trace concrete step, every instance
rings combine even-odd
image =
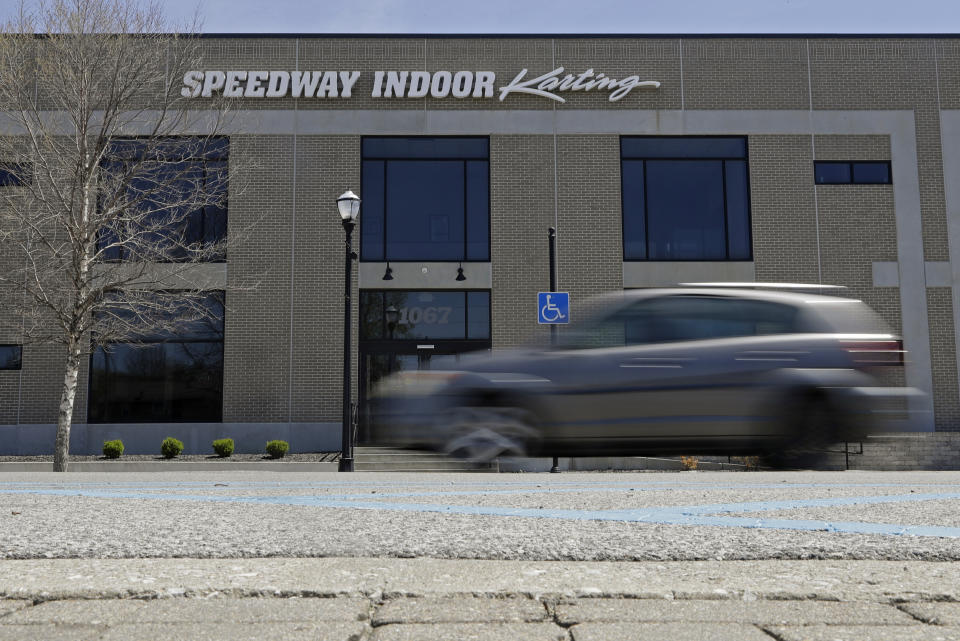
[[[354,468],[359,471],[445,471],[458,472],[481,471],[497,471],[497,464],[476,464],[465,461],[448,460],[430,461],[409,461],[399,460],[387,462],[368,462],[362,459],[354,458]]]
[[[500,471],[494,467],[477,468],[473,467],[464,469],[451,469],[447,468],[439,469],[432,468],[428,466],[418,467],[415,469],[397,468],[379,465],[371,468],[365,467],[355,463],[354,470],[360,472],[370,472],[377,473],[384,472],[407,473],[414,472],[418,474],[424,473],[497,473]]]
[[[355,447],[354,452],[354,470],[360,471],[435,472],[496,472],[500,470],[497,462],[486,464],[478,464],[449,457],[441,453],[410,450],[394,449],[382,447]]]

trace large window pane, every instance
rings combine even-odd
[[[93,422],[219,422],[222,418],[223,358],[223,293],[211,293],[204,302],[213,318],[180,325],[176,331],[158,331],[145,333],[135,342],[113,343],[95,350],[90,361],[90,399],[88,421]],[[133,316],[134,312],[119,305],[107,312],[121,317],[125,314]]]
[[[624,253],[624,259],[647,259],[646,243],[646,222],[644,190],[644,162],[636,160],[623,160],[622,165],[623,233]]]
[[[150,145],[136,140],[114,142],[110,159],[101,164],[104,178],[99,199],[100,207],[121,208],[137,212],[133,219],[122,217],[100,232],[98,239],[105,260],[166,261],[187,261],[199,252],[223,241],[227,238],[227,202],[228,168],[226,159],[228,144],[226,139],[207,140],[188,137]],[[223,260],[225,256],[217,255],[214,260]]]
[[[387,163],[386,181],[388,198],[388,214],[386,223],[387,243],[387,258],[397,260],[459,260],[463,258],[464,240],[464,172],[462,163],[441,161],[392,161]]]
[[[364,161],[362,167],[362,175],[361,182],[363,189],[361,225],[361,259],[366,260],[380,261],[384,259],[384,213],[385,161]]]
[[[724,165],[725,169],[728,240],[729,260],[748,260],[752,257],[751,244],[751,234],[749,208],[749,194],[746,161],[725,161]]]
[[[489,232],[489,161],[467,161],[466,165],[467,235],[466,260],[488,261],[490,255]]]
[[[171,342],[135,346],[127,344],[112,345],[108,351],[98,350],[92,357],[90,422],[219,422],[222,418],[222,383],[223,343],[188,342]]]
[[[490,324],[490,292],[467,292],[468,318],[467,339],[488,339],[491,337]]]
[[[720,163],[705,161],[647,161],[647,177],[646,186],[649,256],[653,260],[722,260],[726,258],[726,248],[722,167]]]

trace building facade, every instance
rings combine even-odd
[[[354,243],[359,255],[352,301],[355,396],[361,407],[372,382],[390,370],[449,366],[466,350],[508,348],[547,336],[537,323],[536,295],[549,285],[547,229],[557,229],[558,290],[571,292],[571,315],[584,313],[583,300],[601,291],[703,281],[799,282],[839,285],[877,310],[904,339],[910,358],[899,381],[926,391],[904,432],[960,432],[960,328],[955,323],[960,307],[960,37],[506,36],[295,36],[205,37],[205,66],[183,77],[183,95],[198,101],[220,93],[235,99],[221,161],[228,167],[227,227],[247,236],[222,262],[204,265],[197,277],[210,284],[212,305],[223,305],[223,326],[158,345],[153,363],[134,375],[122,347],[85,362],[75,413],[72,451],[95,453],[106,438],[123,438],[129,452],[156,452],[164,435],[178,436],[192,452],[206,452],[213,437],[233,436],[240,450],[260,451],[265,440],[283,437],[295,451],[339,449],[342,404],[344,237],[335,201],[348,188],[363,198]],[[56,348],[26,345],[11,335],[0,337],[0,454],[50,452],[59,398],[61,359]],[[257,280],[258,288],[233,290],[232,283]],[[181,355],[194,355],[188,372]]]

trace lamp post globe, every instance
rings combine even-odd
[[[359,213],[360,204],[361,200],[352,190],[348,190],[341,195],[337,200],[337,205],[342,221],[355,221]]]
[[[345,264],[344,315],[343,383],[341,455],[338,470],[342,472],[354,472],[353,443],[353,420],[351,386],[351,290],[352,263],[357,258],[352,249],[351,238],[360,207],[360,198],[349,189],[336,200],[345,234]]]
[[[388,338],[393,341],[393,333],[399,319],[400,314],[398,309],[392,305],[391,305],[386,308],[384,312],[387,324],[388,332]]]

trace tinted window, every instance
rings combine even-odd
[[[562,337],[561,344],[568,348],[593,348],[713,339],[719,338],[792,333],[798,331],[798,315],[795,308],[775,303],[720,297],[678,295],[640,300],[606,317],[598,319],[575,328],[569,335]]]
[[[100,201],[101,208],[128,209],[139,212],[134,220],[122,217],[99,233],[99,244],[104,259],[113,261],[138,260],[186,261],[196,254],[196,248],[208,248],[227,239],[227,197],[228,189],[227,140],[183,138],[148,147],[138,140],[115,142],[110,159],[101,165],[105,175]]]
[[[847,161],[826,161],[815,163],[815,183],[820,184],[891,184],[890,166],[889,162],[883,161],[857,162]]]
[[[386,220],[387,258],[393,260],[458,260],[464,258],[465,224],[466,220],[464,204],[465,178],[464,163],[447,161],[408,161],[387,163],[386,190],[388,203]]]
[[[724,260],[726,256],[726,236],[725,231],[722,163],[713,161],[646,161],[649,260]]]
[[[686,296],[671,296],[636,303],[621,313],[624,323],[625,340],[627,344],[655,343],[730,337],[781,334],[796,331],[796,310],[791,307],[763,301],[755,301],[716,297]]]
[[[489,156],[489,141],[485,138],[421,137],[369,137],[363,139],[362,148],[364,158],[435,159],[478,159],[487,160]]]
[[[707,260],[748,260],[752,257],[746,143],[744,138],[634,137],[621,139],[622,158],[623,238],[625,260]]]
[[[32,169],[30,165],[14,163],[0,163],[0,187],[15,186],[20,186],[28,184],[32,182]]]
[[[216,318],[182,326],[175,332],[153,332],[140,335],[136,341],[109,344],[103,348],[97,348],[91,356],[89,421],[94,423],[115,422],[218,422],[222,420],[223,362],[223,298],[221,293],[210,293],[205,302]],[[133,313],[122,308],[115,312],[120,316]]]
[[[716,137],[707,138],[689,137],[632,137],[622,139],[622,158],[652,158],[746,158],[746,140],[741,137],[732,138]]]
[[[0,345],[0,370],[19,370],[22,366],[22,346],[18,345]]]
[[[831,163],[821,162],[815,164],[815,178],[817,183],[822,184],[838,184],[849,183],[851,180],[851,172],[849,163]]]
[[[488,141],[484,138],[364,138],[362,180],[364,207],[360,218],[361,259],[378,261],[389,260],[400,261],[432,260],[439,261],[489,260],[489,176]]]
[[[420,339],[490,339],[490,292],[410,291],[363,291],[360,298],[361,339],[368,340],[385,339],[389,340]]]
[[[853,164],[852,174],[854,183],[863,184],[887,184],[891,182],[890,177],[890,167],[888,163],[884,162],[862,162]]]

